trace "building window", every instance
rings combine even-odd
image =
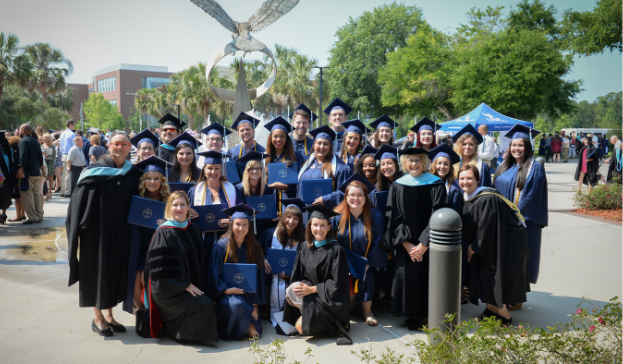
[[[116,76],[112,77],[100,80],[97,81],[97,91],[100,92],[105,92],[109,91],[116,90]]]
[[[146,77],[142,77],[142,88],[153,89],[159,88],[160,87],[164,85],[168,85],[171,79],[167,78]]]
[[[108,100],[110,103],[112,105],[116,107],[117,107],[117,100],[115,99],[113,100]]]

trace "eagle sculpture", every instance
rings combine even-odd
[[[218,21],[227,29],[233,32],[232,35],[233,41],[230,43],[237,49],[246,52],[259,51],[263,51],[266,47],[263,43],[251,36],[249,32],[256,32],[268,26],[287,13],[296,5],[298,4],[299,0],[267,0],[261,6],[246,22],[240,23],[233,20],[215,0],[190,0],[196,5]]]

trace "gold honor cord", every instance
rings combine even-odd
[[[190,171],[186,179],[185,178],[185,183],[191,183],[192,181],[192,171]]]
[[[226,263],[228,258],[229,250],[229,241],[228,244],[226,254],[224,261],[224,263]]]
[[[349,245],[351,252],[352,250],[351,227],[350,220],[350,215],[348,218],[349,238]],[[371,239],[368,239],[368,243],[364,257],[365,258],[367,258],[367,255],[369,251],[371,244]],[[355,285],[354,289],[355,293],[358,293],[358,287],[359,279],[357,279],[355,283]],[[338,227],[338,231],[339,231],[341,227],[342,221],[340,221],[340,223]],[[364,230],[364,236],[365,234],[365,228]]]
[[[239,145],[241,146],[239,153],[239,160],[242,156],[241,154],[244,147],[244,145],[243,144]],[[257,151],[257,144],[258,143],[254,142],[254,145],[252,149],[255,151]]]

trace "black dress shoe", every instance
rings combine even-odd
[[[26,220],[21,223],[24,225],[29,225],[34,223],[38,221],[34,221],[29,219],[30,220]]]
[[[137,334],[137,335],[142,336],[142,325],[143,319],[145,315],[145,310],[137,310],[135,313],[135,330]]]
[[[109,328],[103,330],[99,329],[94,320],[92,322],[92,330],[99,335],[105,337],[109,337],[113,335],[113,331]]]
[[[115,324],[107,322],[107,324],[111,327],[114,332],[121,333],[125,333],[126,331],[126,327],[121,324]]]

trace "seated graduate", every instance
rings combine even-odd
[[[372,185],[376,185],[377,181],[377,177],[378,169],[377,162],[374,156],[378,150],[374,147],[367,145],[363,150],[360,156],[355,163],[353,173],[358,173],[364,176]]]
[[[138,156],[137,163],[144,160],[150,156],[155,155],[155,150],[159,143],[158,137],[153,134],[149,129],[146,129],[131,138],[131,144],[136,147]]]
[[[136,322],[135,331],[143,337],[142,328],[145,317],[146,308],[142,301],[143,291],[145,287],[143,274],[145,269],[147,252],[153,236],[156,230],[148,227],[132,225],[132,241],[130,251],[130,257],[128,263],[128,282],[134,282],[134,284],[128,284],[128,288],[123,308],[126,312],[133,313],[135,307]],[[170,190],[165,177],[167,169],[171,164],[153,155],[134,165],[143,171],[139,184],[139,196],[145,198],[156,201],[167,203],[170,194]]]
[[[343,136],[342,148],[339,155],[341,160],[353,170],[355,163],[359,157],[359,153],[364,147],[364,134],[371,132],[359,119],[355,119],[342,123],[342,125],[345,129]]]
[[[294,326],[301,335],[311,336],[322,334],[333,333],[338,330],[345,336],[337,338],[337,344],[353,344],[348,334],[350,315],[349,288],[349,272],[346,251],[335,241],[335,234],[331,227],[331,217],[336,216],[335,212],[321,205],[311,205],[302,210],[311,212],[306,231],[306,244],[301,248],[294,264],[290,285],[286,291],[286,303],[284,309],[284,320]]]
[[[191,135],[186,132],[184,132],[169,142],[168,145],[175,147],[174,153],[175,157],[173,164],[174,164],[173,168],[169,170],[168,182],[175,182],[192,183],[197,181],[200,176],[200,170],[197,166],[195,153],[196,147],[202,144]]]
[[[456,164],[460,162],[460,157],[454,152],[450,146],[445,143],[432,149],[428,153],[428,158],[432,161],[429,170],[430,173],[440,178],[446,187],[449,207],[461,215],[463,207],[463,192],[458,183],[458,179],[455,178],[456,174],[454,170]],[[463,286],[462,290],[461,303],[465,304],[469,302],[469,265],[467,257],[467,252],[468,244],[463,235],[462,244],[463,251],[462,258],[462,278]]]
[[[463,234],[469,243],[468,256],[470,263],[470,301],[477,306],[479,298],[486,306],[486,310],[476,318],[481,320],[487,317],[496,317],[505,326],[512,324],[512,317],[506,305],[526,302],[526,293],[530,291],[528,269],[528,250],[527,235],[524,219],[519,210],[513,203],[505,198],[495,189],[478,186],[480,178],[478,169],[472,165],[464,165],[459,173],[459,183],[464,193],[465,202],[462,217]]]
[[[190,215],[190,204],[185,192],[177,191],[169,196],[165,212],[165,222],[156,230],[147,254],[146,276],[149,277],[149,302],[151,338],[158,338],[162,329],[174,339],[200,341],[218,341],[214,303],[207,294],[209,286],[205,273],[208,269],[206,256],[198,226],[188,222]]]
[[[205,163],[202,169],[198,182],[189,190],[188,197],[192,206],[199,206],[221,204],[227,204],[228,207],[233,207],[240,201],[234,185],[228,182],[223,174],[223,159],[225,155],[216,151],[199,152],[204,157]],[[209,255],[213,246],[217,239],[217,231],[212,232],[206,232],[204,235],[204,242],[206,251]],[[218,223],[219,228],[225,230],[230,226],[230,219],[221,219]],[[196,211],[191,209],[191,220],[200,217]]]
[[[305,241],[305,227],[301,210],[305,205],[301,200],[297,198],[283,200],[284,208],[276,228],[268,228],[262,232],[259,241],[267,258],[269,249],[299,250]],[[276,328],[279,334],[284,334],[282,329],[278,327],[278,323],[273,316],[273,314],[282,311],[284,306],[286,289],[290,282],[291,271],[285,271],[278,274],[272,274],[272,280],[270,288],[270,312],[272,325]]]
[[[429,257],[427,253],[429,242],[429,221],[434,211],[447,205],[447,196],[446,189],[440,178],[427,172],[428,158],[425,149],[412,147],[401,152],[400,160],[402,169],[407,173],[391,185],[387,201],[386,212],[387,227],[385,236],[381,243],[382,247],[388,252],[396,251],[391,304],[390,312],[396,316],[408,316],[406,323],[410,331],[420,330],[427,324],[428,307]]]
[[[222,211],[231,216],[231,223],[227,231],[214,247],[212,252],[210,269],[211,295],[216,303],[219,314],[217,325],[220,338],[224,340],[231,339],[239,340],[246,337],[255,338],[259,337],[262,332],[261,320],[258,306],[266,304],[267,300],[266,279],[265,271],[270,272],[265,262],[261,246],[255,240],[251,225],[256,211],[244,204],[240,204]],[[255,293],[245,292],[241,288],[228,287],[222,275],[224,263],[257,264],[257,287]]]
[[[377,326],[378,322],[371,311],[372,301],[375,291],[375,274],[377,268],[386,268],[387,254],[377,245],[383,235],[385,227],[384,215],[380,211],[373,207],[367,192],[375,188],[361,174],[355,174],[341,186],[340,190],[344,192],[345,198],[335,210],[340,215],[332,219],[332,230],[337,233],[337,241],[345,249],[367,259],[366,273],[364,278],[356,279],[351,274],[350,281],[350,291],[351,309],[355,296],[362,301],[364,318],[368,326]],[[348,138],[343,146],[347,145]]]
[[[336,192],[337,188],[352,175],[352,170],[340,159],[334,154],[333,143],[336,136],[335,132],[325,125],[312,130],[310,133],[314,138],[313,152],[304,164],[299,171],[298,197],[302,198],[302,181],[314,179],[333,179],[333,193],[328,195],[322,196],[317,198],[314,204],[323,204],[331,209],[339,203],[340,194]]]
[[[454,149],[457,154],[461,157],[461,161],[455,165],[455,172],[458,178],[458,172],[464,165],[471,164],[476,166],[480,174],[480,186],[492,187],[490,169],[489,164],[481,160],[477,152],[479,145],[483,143],[483,136],[470,124],[467,125],[453,135]]]
[[[247,204],[247,196],[273,196],[273,189],[267,186],[266,181],[266,175],[264,167],[263,160],[268,157],[268,154],[253,151],[252,150],[238,160],[238,163],[243,166],[244,171],[240,182],[235,185],[238,201]],[[277,218],[273,221],[269,219],[256,220],[257,233],[255,235],[257,241],[260,233],[265,229],[275,227]]]

